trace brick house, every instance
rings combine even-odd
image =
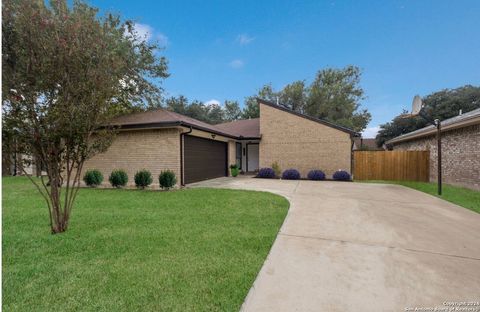
[[[85,163],[84,169],[99,169],[107,178],[113,169],[124,169],[128,174],[130,183],[132,183],[135,172],[141,169],[147,169],[156,177],[164,169],[174,170],[181,185],[194,182],[228,175],[230,164],[237,164],[243,172],[254,172],[263,167],[270,167],[276,161],[282,169],[295,168],[305,177],[310,169],[321,169],[330,177],[338,168],[351,172],[353,139],[358,134],[351,130],[319,119],[307,116],[263,100],[258,99],[260,117],[255,119],[241,120],[217,125],[213,125],[163,109],[126,115],[117,118],[111,123],[120,127],[115,140],[106,152],[94,156]]]
[[[443,121],[442,122],[442,178],[445,183],[480,190],[480,108]],[[436,181],[437,177],[437,152],[436,129],[433,125],[399,136],[386,142],[387,146],[396,150],[426,150],[430,151],[430,181]]]

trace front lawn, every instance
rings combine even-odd
[[[469,189],[461,187],[443,184],[442,187],[442,196],[437,195],[437,183],[432,183],[409,181],[358,181],[362,182],[385,183],[402,185],[408,187],[433,195],[458,205],[479,213],[480,213],[480,191],[476,191]]]
[[[194,189],[166,192],[128,190],[82,189],[74,208],[69,230],[64,234],[50,235],[48,221],[48,211],[38,193],[25,177],[3,178],[3,267],[3,307],[5,311],[60,311],[64,310],[113,311],[238,311],[267,255],[287,212],[289,202],[280,196],[262,192],[212,189]]]

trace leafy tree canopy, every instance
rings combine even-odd
[[[161,88],[153,81],[168,77],[166,59],[157,55],[158,46],[138,36],[131,21],[122,22],[119,16],[108,14],[97,17],[98,10],[79,0],[75,0],[69,7],[67,0],[52,0],[47,4],[43,1],[19,0],[5,0],[2,6],[2,86],[3,132],[4,144],[14,145],[15,152],[28,156],[27,160],[35,157],[38,165],[45,169],[49,181],[41,180],[41,185],[32,180],[46,201],[49,209],[51,228],[53,234],[67,230],[69,218],[78,190],[83,165],[86,159],[108,147],[114,135],[113,129],[98,130],[118,114],[145,107],[158,106],[161,99]]]
[[[236,104],[239,111],[240,109],[237,102],[227,101],[226,100],[223,106],[216,104],[208,104],[195,100],[190,102],[185,96],[179,95],[181,96],[168,98],[165,102],[165,109],[199,120],[212,124],[216,124],[231,120],[238,119],[238,112],[236,116],[233,110],[235,110],[234,104]]]
[[[423,98],[424,107],[422,110],[422,114],[425,118],[419,116],[410,118],[403,118],[401,115],[408,112],[403,110],[402,114],[396,117],[391,121],[384,124],[380,125],[380,130],[376,137],[377,146],[381,146],[387,141],[398,136],[409,132],[414,131],[429,125],[429,121],[437,119],[444,120],[455,116],[459,114],[460,110],[465,113],[474,109],[480,108],[480,87],[468,85],[453,89],[445,89],[428,95]]]
[[[267,84],[262,87],[255,95],[247,97],[245,100],[245,105],[242,114],[242,119],[251,119],[259,117],[259,109],[257,101],[257,98],[260,98],[274,102],[277,97],[277,93],[275,92],[270,84]]]
[[[359,86],[361,73],[359,68],[354,66],[348,66],[342,69],[323,69],[318,72],[314,81],[308,87],[305,81],[296,81],[289,84],[279,91],[274,91],[270,84],[263,86],[255,95],[246,98],[242,118],[257,118],[259,115],[258,106],[256,102],[257,97],[276,103],[278,98],[278,103],[292,110],[314,117],[330,121],[337,124],[350,128],[356,131],[361,131],[365,129],[371,119],[371,115],[366,109],[360,110],[360,103],[364,98],[364,90]]]

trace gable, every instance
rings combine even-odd
[[[287,108],[259,98],[257,98],[257,102],[260,108],[263,104],[263,106],[267,106],[284,112],[290,114],[294,115],[303,119],[311,121],[330,127],[350,134],[353,136],[360,136],[360,134],[356,132],[351,129],[338,125],[328,121],[313,117],[297,112]]]

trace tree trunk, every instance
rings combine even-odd
[[[69,216],[68,212],[69,210],[69,203],[66,199],[62,204],[62,198],[61,194],[62,190],[62,179],[60,175],[58,170],[54,170],[50,176],[50,192],[51,210],[52,221],[51,219],[52,234],[61,233],[66,231],[68,226],[68,222]],[[67,199],[71,189],[67,186],[64,191]],[[56,164],[52,164],[55,169]]]

